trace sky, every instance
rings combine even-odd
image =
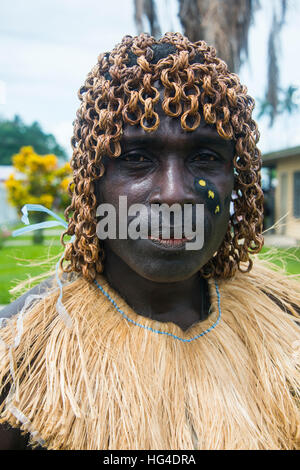
[[[45,132],[53,133],[59,142],[71,156],[70,138],[72,134],[72,124],[79,106],[77,92],[92,67],[96,64],[98,55],[113,48],[125,34],[136,35],[136,30],[133,18],[133,0],[116,0],[112,2],[100,0],[12,0],[8,2],[1,2],[0,19],[0,117],[11,119],[16,113],[28,124],[38,120]],[[249,63],[240,70],[241,81],[247,85],[249,93],[256,98],[263,98],[266,82],[267,52],[267,36],[271,19],[270,10],[271,0],[260,0],[262,7],[257,13],[250,34]],[[299,28],[300,22],[300,0],[290,0],[286,24],[282,31],[282,42],[280,60],[281,83],[284,88],[291,84],[298,86],[300,95]],[[272,129],[268,129],[268,120],[264,118],[258,121],[261,134],[260,147],[263,153],[300,145],[300,111],[291,116],[282,115],[276,122]],[[177,16],[177,0],[158,0],[158,13],[163,33],[170,30],[183,32]]]

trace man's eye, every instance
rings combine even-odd
[[[209,153],[203,153],[199,154],[194,157],[193,156],[192,162],[210,162],[217,161],[218,159],[217,155]]]
[[[144,155],[138,154],[131,154],[129,155],[125,155],[122,159],[125,161],[135,163],[143,163],[151,161],[146,157]]]

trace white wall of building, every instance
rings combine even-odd
[[[7,191],[4,182],[14,170],[13,166],[0,166],[0,226],[12,224],[19,221],[19,217],[15,208],[8,203],[7,198]]]

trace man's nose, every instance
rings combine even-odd
[[[184,167],[184,162],[175,160],[170,161],[165,163],[157,174],[156,180],[154,182],[154,187],[150,197],[150,204],[167,204],[170,206],[173,204],[178,203],[182,205],[190,203],[195,205],[197,201],[197,195],[194,190],[193,185],[193,176],[187,173]]]

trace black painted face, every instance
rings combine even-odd
[[[188,279],[203,267],[220,247],[226,233],[229,219],[229,208],[233,183],[233,167],[234,143],[220,138],[214,127],[206,124],[203,118],[197,130],[188,133],[182,130],[179,119],[170,118],[161,111],[159,128],[156,132],[147,133],[141,127],[126,125],[121,142],[122,154],[117,159],[104,158],[105,174],[101,179],[97,191],[98,203],[111,203],[118,211],[119,195],[127,196],[128,206],[137,203],[146,205],[166,203],[170,206],[175,203],[183,204],[204,204],[205,209],[204,232],[204,245],[199,251],[187,250],[182,246],[167,248],[149,239],[105,240],[104,246],[107,253],[111,251],[140,276],[155,282],[173,282]]]

